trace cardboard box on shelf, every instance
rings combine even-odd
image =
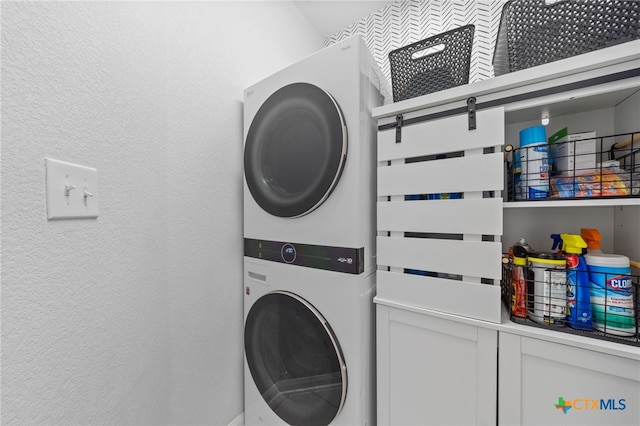
[[[591,172],[596,168],[596,155],[597,151],[596,132],[593,131],[569,134],[566,127],[548,138],[549,143],[553,173],[555,175],[578,175]]]

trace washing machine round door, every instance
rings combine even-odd
[[[278,416],[290,425],[328,425],[342,409],[346,397],[347,383],[346,365],[338,342],[328,322],[311,304],[296,295],[286,292],[272,292],[258,299],[250,309],[245,324],[245,352],[248,366],[255,384],[265,401]]]
[[[331,95],[317,86],[306,83],[295,83],[281,88],[274,93],[262,104],[251,123],[245,144],[244,161],[245,179],[253,198],[266,212],[279,217],[298,217],[311,212],[325,201],[337,184],[345,162],[347,150],[347,133],[343,117],[338,105]]]

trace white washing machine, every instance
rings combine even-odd
[[[384,103],[379,89],[381,72],[360,36],[354,36],[320,51],[246,89],[244,103],[244,223],[245,255],[256,257],[259,250],[271,260],[324,269],[367,274],[375,270],[376,124],[371,117],[371,109]]]
[[[375,273],[364,276],[289,265],[244,257],[245,369],[245,425],[340,425],[345,426],[375,425],[375,333],[373,299],[375,291]]]
[[[246,89],[244,105],[244,150],[245,418],[245,425],[354,425],[375,424],[375,363],[373,298],[375,291],[376,124],[371,117],[371,109],[384,103],[380,88],[381,74],[362,38],[355,36],[322,50]]]

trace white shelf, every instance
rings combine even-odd
[[[374,303],[402,310],[439,318],[484,328],[552,342],[623,357],[638,361],[640,361],[640,347],[591,337],[562,332],[551,328],[535,327],[517,323],[511,321],[507,310],[504,305],[500,302],[501,321],[497,323],[493,322],[480,320],[472,317],[458,315],[400,302],[378,296],[374,297]]]
[[[478,102],[486,102],[498,98],[515,95],[545,88],[549,84],[568,83],[597,76],[607,72],[615,72],[637,68],[640,57],[640,39],[600,50],[549,63],[469,84],[374,108],[372,112],[373,118],[380,120],[380,124],[394,121],[397,114],[405,114],[407,119],[411,113],[440,108],[444,105],[460,104],[466,106],[466,99],[472,96],[478,98]],[[637,85],[638,78],[633,78],[633,85]]]
[[[504,208],[549,208],[572,207],[599,207],[632,206],[636,206],[640,205],[640,198],[619,198],[615,199],[595,199],[563,200],[560,199],[556,200],[526,201],[506,202],[502,203]]]

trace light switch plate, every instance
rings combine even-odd
[[[98,202],[97,169],[45,157],[46,179],[47,211],[47,219],[98,218]]]

